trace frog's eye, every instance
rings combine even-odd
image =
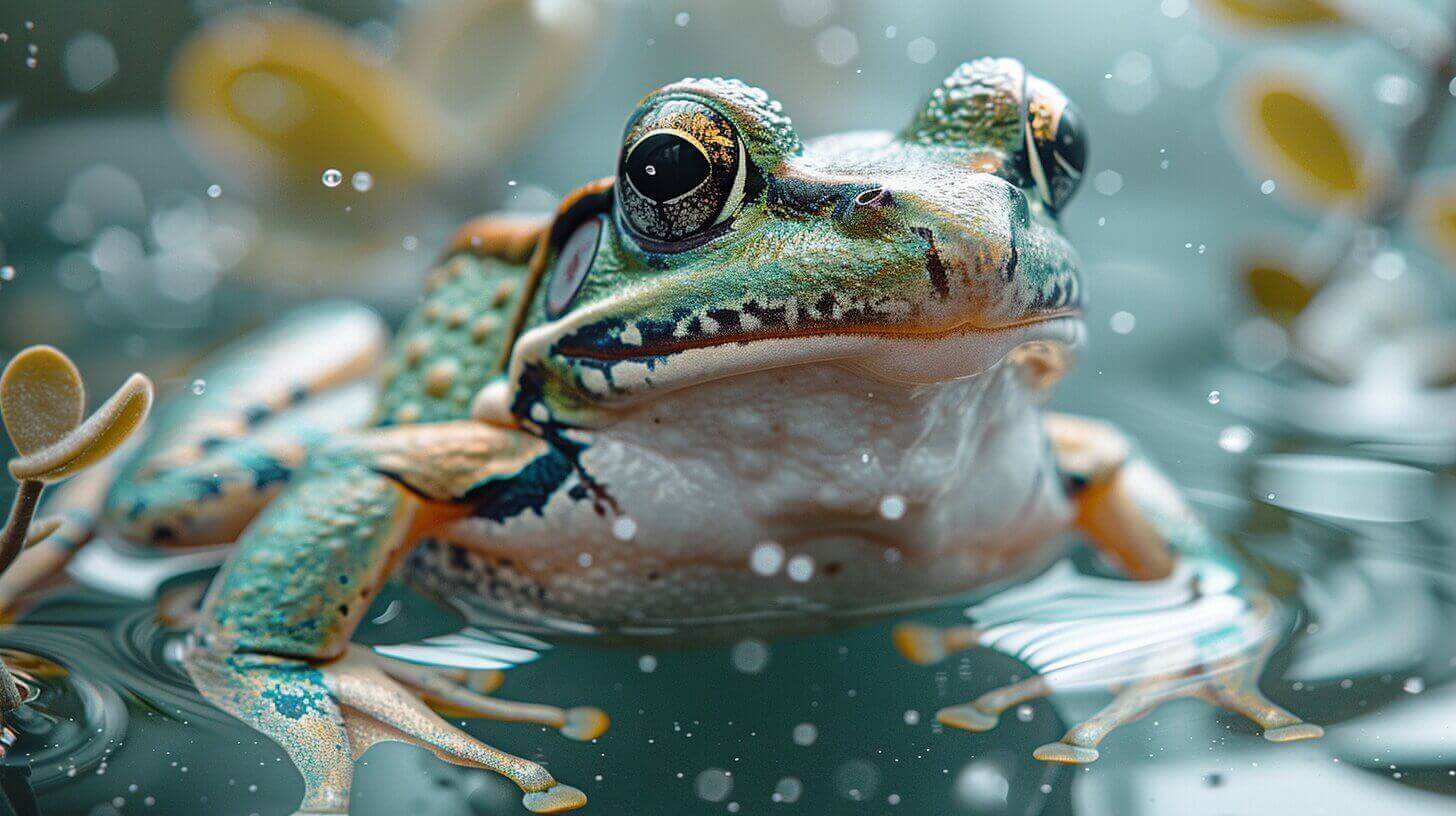
[[[576,227],[559,251],[546,291],[546,308],[549,317],[553,319],[560,316],[569,307],[588,275],[596,255],[603,224],[602,216],[598,215],[587,219]]]
[[[744,199],[750,167],[738,132],[727,118],[709,106],[689,100],[670,100],[646,111],[629,126],[619,165],[618,197],[623,215],[633,232],[651,242],[669,245],[699,236],[732,218]]]
[[[1042,201],[1053,211],[1059,210],[1074,194],[1081,180],[1087,157],[1087,143],[1081,115],[1060,90],[1044,80],[1028,74],[1025,95],[1027,107],[1025,125],[1027,167]]]

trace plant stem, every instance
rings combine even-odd
[[[4,530],[0,535],[0,575],[6,570],[19,554],[24,545],[31,521],[37,508],[44,486],[43,482],[32,480],[22,480]]]

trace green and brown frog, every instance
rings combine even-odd
[[[1063,555],[1064,532],[1076,530],[1133,580],[1180,576],[1194,590],[1256,594],[1171,487],[1112,427],[1039,408],[1084,339],[1079,261],[1058,223],[1087,163],[1083,123],[1063,93],[1013,59],[983,59],[959,66],[902,130],[853,132],[805,142],[767,93],[733,79],[686,79],[648,94],[627,123],[615,176],[585,184],[547,218],[483,217],[460,230],[393,343],[371,311],[338,303],[305,311],[237,347],[207,373],[207,394],[175,399],[107,495],[100,519],[131,538],[173,548],[234,540],[238,546],[209,591],[185,663],[206,697],[282,745],[306,780],[302,813],[345,812],[354,759],[379,739],[405,739],[456,763],[496,770],[521,786],[528,809],[547,813],[582,806],[586,798],[535,763],[492,749],[444,721],[420,697],[483,716],[551,723],[575,739],[594,739],[608,724],[600,710],[506,703],[434,670],[350,646],[350,638],[384,583],[400,572],[427,591],[467,598],[540,627],[617,638],[800,630],[912,609],[1032,574]],[[1194,693],[1256,719],[1272,740],[1318,736],[1320,731],[1258,695],[1255,670],[1200,671],[1196,686],[1165,678],[1128,687],[1110,708],[1037,753],[1044,760],[1090,762],[1102,735],[1167,698]],[[1050,691],[1033,679],[940,712],[942,723],[985,729],[1005,707]],[[900,650],[923,663],[978,642],[977,629],[897,629]],[[77,543],[94,522],[79,499],[53,547]],[[1243,654],[1220,666],[1259,665]]]

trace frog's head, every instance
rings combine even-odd
[[[1086,157],[1080,117],[1060,91],[1010,59],[982,59],[957,68],[900,132],[865,131],[802,142],[778,102],[735,79],[686,79],[647,95],[626,125],[616,176],[585,187],[562,205],[534,262],[532,287],[511,363],[517,413],[526,407],[572,424],[649,395],[723,377],[816,361],[843,361],[879,378],[914,383],[938,382],[979,373],[1013,353],[1035,359],[1042,374],[1059,370],[1066,351],[1081,339],[1079,266],[1056,217],[1076,189]]]

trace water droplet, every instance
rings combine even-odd
[[[418,248],[419,242],[418,238],[413,235],[406,235],[402,240],[402,248],[406,251],[414,251]]]
[[[327,187],[334,188],[340,185],[343,179],[343,173],[339,170],[334,168],[330,168],[323,171],[321,178],[323,184]]]
[[[1405,680],[1402,687],[1405,692],[1409,694],[1421,694],[1425,689],[1425,683],[1422,677],[1416,676],[1412,676]]]
[[[16,271],[13,265],[0,266],[0,281],[13,281],[16,277]]]
[[[771,796],[772,801],[778,803],[796,803],[802,795],[803,787],[801,781],[793,777],[786,777],[778,781]]]
[[[195,395],[201,396],[206,392],[207,384],[204,379],[199,378],[193,380],[190,386],[191,392]]]
[[[1276,181],[1271,178],[1263,181],[1260,186],[1261,193],[1265,195],[1270,195],[1277,189]]]
[[[764,641],[756,639],[746,639],[734,645],[731,652],[731,662],[735,670],[747,674],[757,674],[765,669],[769,661],[770,654],[768,646]]]
[[[792,581],[802,583],[807,582],[812,577],[814,570],[814,563],[812,557],[805,555],[796,555],[788,561],[786,572]]]
[[[675,17],[675,24],[679,27],[685,27],[690,23],[691,15],[687,12],[679,12]]]
[[[884,497],[879,504],[879,512],[882,517],[892,521],[901,519],[905,514],[907,507],[905,499],[901,496],[893,494]]]
[[[1135,329],[1136,323],[1136,318],[1132,313],[1125,311],[1118,311],[1111,316],[1109,322],[1110,328],[1116,333],[1122,335],[1126,335],[1130,333]]]
[[[658,660],[653,655],[645,654],[639,657],[638,666],[639,670],[644,673],[654,673],[658,666]]]
[[[897,34],[897,27],[893,25],[888,25],[884,31],[884,36],[888,39],[894,39]]]
[[[1232,453],[1243,453],[1249,448],[1254,438],[1253,430],[1244,425],[1231,425],[1221,430],[1217,443],[1222,450]]]
[[[212,184],[207,188],[206,193],[209,198],[216,199],[222,195],[222,189],[220,185],[216,184]]]
[[[920,721],[920,713],[916,710],[907,710],[903,716],[904,722],[908,725],[917,725]]]
[[[925,37],[918,37],[907,44],[906,52],[909,59],[918,64],[926,64],[933,60],[937,51],[937,47],[934,41]]]
[[[695,781],[695,790],[698,797],[704,800],[712,802],[720,802],[727,798],[733,787],[733,781],[731,776],[728,772],[718,768],[709,768],[699,773]]]
[[[358,171],[353,174],[351,178],[351,184],[354,189],[359,192],[368,192],[373,186],[374,180],[371,174],[365,171]]]
[[[35,57],[31,56],[26,58],[25,61],[27,68],[33,69],[37,67],[38,61]]]
[[[638,526],[634,519],[626,516],[618,517],[613,523],[612,528],[613,535],[619,540],[624,541],[628,541],[634,538],[638,530]]]
[[[1031,722],[1034,718],[1035,711],[1031,705],[1023,703],[1016,708],[1016,716],[1019,721],[1025,723]]]
[[[817,740],[818,734],[816,726],[810,723],[800,723],[793,728],[792,733],[792,739],[795,744],[802,747],[812,746]]]
[[[785,552],[781,546],[774,542],[763,542],[755,547],[750,556],[750,567],[757,575],[768,576],[775,574],[783,566]]]
[[[1221,394],[1219,390],[1211,390],[1207,396],[1207,402],[1211,405],[1218,405],[1221,401]]]
[[[583,568],[586,568],[591,566],[593,562],[593,557],[591,553],[583,552],[578,555],[577,560],[578,565]]]
[[[1115,195],[1122,189],[1124,184],[1122,175],[1116,171],[1108,169],[1100,172],[1094,177],[1093,185],[1095,190],[1100,194],[1107,196]]]

